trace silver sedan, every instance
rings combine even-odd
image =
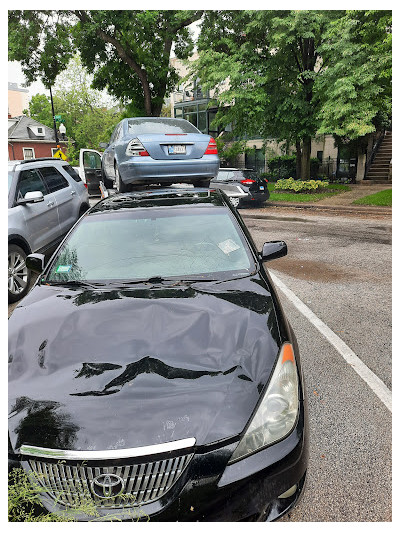
[[[169,185],[176,182],[192,183],[196,186],[208,187],[210,180],[217,175],[219,167],[219,160],[217,146],[215,140],[208,135],[203,134],[189,122],[183,119],[155,117],[139,117],[124,119],[117,125],[110,139],[110,143],[101,145],[105,150],[102,161],[103,180],[114,180],[118,192],[124,192],[130,189],[132,185],[156,184]]]

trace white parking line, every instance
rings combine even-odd
[[[280,289],[291,302],[322,334],[326,338],[345,360],[351,366],[373,391],[376,395],[384,404],[391,413],[392,411],[392,393],[388,388],[358,357],[347,345],[294,294],[278,277],[269,270],[270,275],[274,284]]]

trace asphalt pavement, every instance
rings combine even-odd
[[[285,240],[288,246],[288,256],[266,264],[269,270],[289,291],[277,290],[283,306],[297,337],[301,355],[309,404],[310,426],[310,459],[307,484],[303,499],[282,521],[287,522],[382,522],[391,520],[391,412],[379,396],[382,389],[390,394],[392,381],[391,346],[391,218],[351,217],[340,215],[330,216],[295,210],[278,209],[263,218],[252,218],[249,210],[242,210],[247,225],[259,249],[268,240]],[[332,333],[358,358],[353,365],[345,360],[342,346],[336,347],[331,343]],[[370,380],[365,381],[357,372],[359,366],[366,368],[383,385],[375,391]],[[331,333],[328,337],[315,327],[309,316],[317,317]],[[303,308],[295,306],[291,293],[301,301]]]

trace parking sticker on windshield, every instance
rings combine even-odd
[[[218,247],[226,254],[228,254],[233,251],[240,249],[240,246],[235,243],[232,239],[228,239],[218,244]]]
[[[59,265],[56,270],[56,273],[63,273],[71,271],[72,265]]]

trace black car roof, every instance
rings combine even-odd
[[[178,188],[174,189],[167,189],[147,190],[116,194],[104,199],[93,207],[88,215],[112,210],[148,207],[196,205],[223,206],[228,205],[220,191],[215,189],[192,188],[188,189],[182,189]]]

